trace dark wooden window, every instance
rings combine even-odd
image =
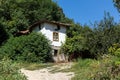
[[[60,30],[60,25],[57,25],[57,28],[54,30],[56,31]]]
[[[59,41],[59,33],[57,32],[53,32],[53,41]]]
[[[41,29],[41,24],[38,25],[39,29],[40,31]]]
[[[57,30],[60,30],[60,25],[57,25]]]
[[[54,49],[54,56],[57,56],[58,52],[58,50]]]

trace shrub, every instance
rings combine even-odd
[[[120,48],[118,48],[113,54],[116,56],[120,57]]]
[[[13,61],[6,59],[8,60],[4,59],[1,61],[0,62],[0,80],[27,80],[25,76],[24,75],[20,73],[19,69],[16,64],[12,62]]]
[[[31,33],[30,35],[26,35],[18,37],[14,37],[10,38],[6,44],[0,49],[0,54],[4,55],[1,57],[6,56],[13,60],[23,61],[32,62],[46,62],[51,60],[52,59],[51,56],[51,48],[49,40],[43,35],[40,33],[41,34],[35,33]]]
[[[76,75],[74,75],[76,76],[71,79],[74,80],[120,80],[120,58],[119,58],[115,56],[107,55],[103,55],[101,59],[96,60],[90,59],[79,59],[78,62],[74,65],[73,65],[71,70],[69,71],[74,71]]]
[[[77,36],[75,36],[71,38],[67,38],[65,43],[62,45],[61,50],[69,56],[69,60],[76,59],[80,57],[82,57],[87,54],[83,54],[86,48],[85,45],[86,40],[84,39],[85,38],[80,35]]]
[[[119,80],[120,78],[120,59],[119,58],[115,56],[107,55],[108,56],[104,56],[102,60],[100,62],[100,66],[99,66],[97,71],[95,72],[91,78],[93,80]]]
[[[114,44],[108,49],[109,53],[115,56],[120,57],[120,44],[116,43],[118,44]]]
[[[105,69],[105,67],[101,67],[101,69],[97,71],[94,75],[93,79],[96,80],[119,80],[120,78],[120,63],[119,65],[114,63],[109,64]]]

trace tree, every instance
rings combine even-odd
[[[118,10],[120,13],[120,0],[113,0],[114,4],[114,5]]]
[[[119,37],[120,39],[120,31],[119,33],[120,28],[118,26],[114,21],[113,17],[110,16],[108,12],[103,19],[104,20],[102,20],[98,23],[95,24],[95,28],[93,30],[92,36],[89,36],[87,40],[87,44],[91,53],[91,54],[95,54],[96,56],[99,55],[104,54],[108,54],[108,49],[113,45],[111,44],[118,43],[120,42]]]
[[[86,55],[91,58],[97,58],[98,55],[107,54],[109,53],[108,50],[112,45],[116,43],[120,43],[120,39],[119,41],[120,35],[120,29],[119,25],[114,22],[114,18],[112,16],[111,17],[109,13],[105,13],[105,15],[103,19],[99,22],[97,22],[93,25],[94,27],[95,28],[90,28],[86,25],[82,27],[82,26],[79,25],[81,24],[73,24],[73,26],[68,29],[67,34],[68,37],[66,42],[64,46],[65,53],[73,54],[72,53],[78,54],[82,54],[83,56]]]
[[[0,20],[2,20],[2,24],[6,27],[5,28],[9,35],[13,35],[16,32],[20,30],[24,30],[28,28],[28,26],[32,24],[37,21],[42,20],[51,20],[61,22],[66,22],[66,21],[70,22],[71,20],[65,17],[65,16],[62,9],[56,4],[58,3],[56,3],[51,0],[0,0]]]
[[[80,34],[82,30],[82,25],[81,27],[79,23],[75,24],[74,23],[71,25],[72,26],[67,29],[67,34],[68,38],[71,38]]]
[[[62,48],[63,52],[67,54],[69,56],[69,60],[73,60],[72,59],[81,57],[84,58],[91,58],[91,56],[88,50],[87,43],[86,44],[87,40],[87,39],[90,34],[92,30],[87,26],[82,27],[82,26],[79,25],[81,24],[73,24],[67,31],[67,37],[66,41],[63,45]]]
[[[85,48],[85,44],[86,42],[84,38],[85,37],[80,36],[82,35],[78,35],[76,36],[75,36],[71,38],[67,38],[66,42],[62,45],[62,51],[67,54],[65,55],[68,55],[70,57],[67,59],[71,60],[76,58],[83,57],[84,54],[82,54],[82,50],[83,52]]]

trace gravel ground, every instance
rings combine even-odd
[[[72,77],[74,77],[74,72],[56,72],[54,73],[50,72],[50,68],[52,71],[56,66],[58,68],[59,66],[59,70],[61,67],[62,69],[66,68],[70,68],[70,65],[65,65],[67,64],[64,65],[60,66],[62,65],[58,66],[60,65],[55,66],[57,65],[50,67],[45,68],[38,70],[31,71],[29,70],[21,69],[21,71],[24,75],[25,73],[25,77],[26,76],[28,80],[71,80]]]

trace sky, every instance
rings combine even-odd
[[[58,4],[63,10],[64,14],[65,12],[66,17],[67,17],[74,20],[76,23],[79,23],[83,25],[86,24],[94,23],[96,21],[101,21],[99,20],[103,19],[104,15],[105,12],[109,12],[112,17],[113,15],[115,22],[120,22],[119,18],[120,16],[120,15],[117,10],[114,6],[112,1],[114,0],[56,0]]]

